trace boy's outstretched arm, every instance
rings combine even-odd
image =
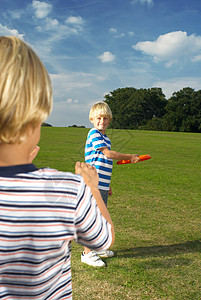
[[[135,154],[126,154],[115,151],[109,150],[109,148],[105,147],[98,150],[100,150],[105,154],[103,155],[107,156],[107,158],[119,160],[131,160],[132,163],[136,163],[140,161],[139,155]]]
[[[80,174],[83,178],[85,182],[85,184],[89,186],[91,190],[91,192],[96,201],[99,208],[103,216],[111,226],[112,238],[112,242],[111,246],[114,243],[115,235],[113,223],[111,219],[110,215],[105,204],[102,199],[100,192],[98,188],[99,177],[95,167],[85,163],[81,162],[76,162],[75,168],[75,172],[76,174]]]

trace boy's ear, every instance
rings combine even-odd
[[[91,117],[90,121],[93,125],[94,122],[94,119],[92,118]]]

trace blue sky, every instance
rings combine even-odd
[[[16,35],[32,46],[45,65],[51,77],[54,93],[54,105],[52,113],[47,121],[54,126],[84,125],[91,128],[88,118],[89,109],[95,102],[103,100],[105,95],[118,88],[129,87],[142,88],[161,87],[167,99],[175,92],[185,87],[190,87],[200,91],[201,84],[201,1],[193,0],[83,0],[56,0],[52,1],[20,0],[1,0],[0,11],[0,35]]]

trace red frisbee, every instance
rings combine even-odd
[[[147,160],[152,158],[151,157],[150,155],[149,155],[141,155],[139,156],[140,160],[141,161]],[[127,164],[131,163],[131,160],[119,160],[118,162],[117,160],[117,165]]]

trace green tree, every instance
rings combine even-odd
[[[194,132],[201,132],[201,91],[194,91],[194,89],[188,87],[174,93],[172,97],[170,98],[166,107],[166,113],[164,117],[165,130],[170,131]]]
[[[137,89],[130,87],[126,87],[115,90],[109,94],[105,96],[105,101],[110,107],[113,113],[113,119],[110,124],[110,128],[127,129],[136,129],[146,124],[149,119],[150,121],[153,117],[157,117],[161,118],[165,112],[165,107],[167,103],[165,97],[160,88],[142,89]]]
[[[152,119],[147,122],[148,123],[144,125],[139,127],[139,129],[143,130],[160,131],[164,131],[166,126],[166,125],[163,118],[155,117],[152,118]]]

